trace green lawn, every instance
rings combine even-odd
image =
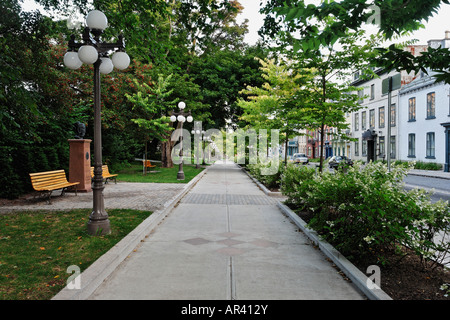
[[[81,209],[64,212],[50,212],[46,211],[32,212],[20,212],[12,214],[0,215],[0,300],[49,300],[66,285],[67,280],[73,273],[67,273],[68,266],[78,266],[82,272],[130,232],[152,213],[145,211],[114,209],[108,210],[112,231],[110,235],[96,237],[88,235],[86,225],[89,219],[91,209]]]
[[[179,170],[178,164],[171,168],[161,168],[159,163],[151,163],[157,166],[156,167],[147,169],[147,172],[144,176],[142,164],[133,165],[118,172],[113,172],[118,174],[117,180],[127,182],[137,182],[160,183],[187,183],[191,180],[198,174],[204,170],[201,166],[199,169],[195,168],[195,165],[183,165],[183,171],[185,175],[185,180],[177,180],[177,174]]]

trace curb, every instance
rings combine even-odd
[[[273,192],[271,191],[255,178],[252,176],[250,174],[247,170],[239,165],[238,166],[249,178],[253,180],[253,181],[267,196],[280,198],[284,197],[281,192]]]
[[[427,173],[415,172],[411,172],[411,171],[406,174],[408,175],[417,176],[433,178],[439,179],[443,179],[450,180],[450,175],[449,177],[440,175],[435,175]]]
[[[343,271],[348,278],[371,300],[394,300],[380,288],[370,289],[367,285],[369,279],[357,268],[337,250],[327,242],[321,239],[319,235],[313,230],[308,228],[306,222],[280,201],[276,202],[281,211],[293,221],[313,243],[315,243],[324,254],[333,261],[334,264]]]
[[[70,289],[66,286],[50,300],[86,300],[103,282],[127,257],[143,240],[149,234],[169,215],[172,210],[184,196],[188,192],[192,189],[195,185],[206,173],[209,168],[206,168],[187,184],[182,192],[175,196],[164,205],[164,208],[154,212],[145,220],[107,252],[99,258],[83,272],[79,274],[80,280],[79,282],[81,287],[78,289]]]

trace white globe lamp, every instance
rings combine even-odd
[[[74,70],[75,70],[81,67],[82,63],[78,56],[78,53],[74,51],[68,51],[64,56],[64,65],[68,68]]]
[[[99,59],[101,59],[101,63],[99,69],[100,73],[104,74],[108,74],[113,71],[114,66],[111,59],[106,57],[103,57]]]
[[[178,106],[182,111],[186,106],[185,102],[182,101],[178,103]]]
[[[174,115],[173,114],[170,118],[171,123],[172,122],[175,122],[177,119],[178,118]]]
[[[114,67],[120,70],[124,70],[125,69],[129,66],[130,62],[130,59],[127,53],[119,51],[120,52],[115,52],[112,57],[112,61],[114,65]]]
[[[86,17],[86,23],[88,27],[92,30],[105,30],[108,24],[108,21],[106,15],[102,12],[98,10],[92,10],[94,11],[90,11]]]
[[[189,115],[190,116],[187,116],[186,120],[188,121],[186,122],[190,122],[189,123],[193,121],[193,117]],[[198,129],[197,131],[199,131]]]
[[[78,56],[80,60],[84,63],[89,64],[94,64],[98,59],[98,52],[96,48],[90,45],[84,45],[79,48],[78,52]]]

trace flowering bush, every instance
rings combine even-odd
[[[285,168],[283,162],[279,160],[278,164],[278,168],[275,174],[270,175],[262,174],[262,168],[269,168],[274,164],[269,163],[265,163],[249,164],[246,167],[247,169],[253,177],[262,183],[269,189],[279,188],[281,180],[281,176],[283,173]]]
[[[448,246],[436,244],[433,239],[437,233],[448,232],[449,224],[449,204],[445,202],[432,203],[429,198],[429,194],[419,190],[406,191],[403,187],[402,181],[409,168],[402,166],[391,166],[391,172],[383,163],[369,163],[363,167],[357,162],[353,167],[349,167],[346,171],[324,172],[319,175],[305,170],[288,167],[282,178],[282,190],[288,197],[287,203],[296,205],[299,209],[313,213],[309,226],[314,229],[346,256],[377,256],[381,263],[385,263],[385,252],[404,246],[409,247],[424,259],[435,257],[437,252],[445,255],[448,251]]]
[[[312,183],[314,177],[316,172],[315,168],[305,166],[301,166],[290,163],[285,169],[281,177],[281,184],[280,189],[282,193],[288,197],[286,201],[289,204],[291,204],[298,208],[305,209],[304,206],[305,202],[304,200],[308,189],[309,191],[309,184]]]

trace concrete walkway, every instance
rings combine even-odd
[[[366,299],[351,282],[345,280],[319,250],[314,247],[307,238],[289,218],[282,214],[274,198],[266,196],[236,164],[214,164],[152,232],[145,237],[140,243],[87,299],[133,299],[190,300],[203,299],[212,300],[247,299],[251,300],[262,299],[344,299],[353,300]]]

